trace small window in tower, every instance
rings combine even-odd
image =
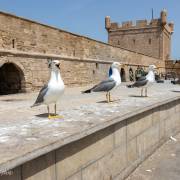
[[[133,43],[135,46],[136,41],[137,40],[133,39]]]
[[[151,44],[151,39],[149,39],[149,44]]]
[[[12,48],[15,48],[15,39],[12,39]]]
[[[120,40],[118,40],[118,45],[120,45]]]

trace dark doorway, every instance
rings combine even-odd
[[[129,71],[129,79],[130,81],[134,81],[134,74],[132,68],[130,68]]]
[[[12,63],[4,63],[0,68],[0,95],[5,95],[9,94],[18,93],[23,91],[24,77],[22,70],[14,64]]]
[[[121,68],[120,74],[121,76],[121,80],[122,82],[126,82],[126,77],[124,68]]]

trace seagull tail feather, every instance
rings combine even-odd
[[[93,89],[89,89],[81,92],[84,94],[85,93],[91,93],[91,90]]]

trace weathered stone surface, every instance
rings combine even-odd
[[[137,137],[135,137],[135,138],[128,142],[127,143],[127,160],[129,164],[133,164],[133,162],[137,159],[138,159],[137,144]]]
[[[117,148],[111,153],[107,155],[101,159],[87,167],[82,171],[82,179],[85,180],[103,179],[107,179],[107,180],[111,179],[124,169],[125,169],[127,165],[126,150],[126,146],[122,146]]]
[[[0,180],[21,180],[21,168],[19,167],[16,168],[11,170],[5,171],[0,173]]]
[[[25,180],[52,180],[56,179],[55,168],[55,152],[50,152],[52,153],[49,153],[36,159],[26,163],[22,165],[22,170],[21,168],[22,174],[22,179]]]
[[[143,113],[139,115],[128,120],[127,121],[127,139],[129,140],[142,133],[143,131],[152,126],[152,116],[151,112],[147,112]]]
[[[120,145],[126,145],[127,135],[126,137],[127,128],[126,130],[127,126],[126,127],[127,123],[126,121],[123,121],[115,125],[115,129],[114,136],[115,147],[119,146]]]
[[[113,150],[113,128],[111,127],[107,129],[106,129],[87,137],[80,140],[74,143],[68,145],[62,148],[56,152],[56,158],[57,164],[56,162],[57,177],[60,179],[65,179],[69,176],[73,174],[81,168],[88,165],[90,163],[102,157],[109,152]]]
[[[75,174],[68,178],[66,179],[69,180],[81,180],[81,175],[82,177],[81,172],[79,172]]]
[[[139,157],[147,154],[145,153],[152,148],[150,147],[156,146],[154,145],[158,144],[159,138],[159,125],[155,125],[153,126],[147,130],[137,137],[137,149]]]
[[[145,125],[140,123],[140,134],[136,133],[137,141],[138,158],[143,159],[145,154],[150,154],[158,145],[161,132],[158,128],[165,130],[165,123],[161,126],[165,120],[153,122],[153,114],[150,117],[148,113],[156,108],[160,111],[159,107],[167,104],[170,102],[179,102],[179,94],[171,91],[173,89],[177,91],[179,86],[159,84],[154,85],[151,89],[151,96],[147,98],[132,97],[132,94],[138,94],[139,89],[126,89],[125,84],[116,89],[112,94],[114,98],[121,99],[108,104],[103,101],[105,98],[104,94],[95,94],[81,95],[80,92],[88,87],[80,88],[67,88],[65,94],[58,105],[57,112],[65,117],[62,119],[47,119],[46,106],[40,106],[33,109],[30,108],[37,94],[33,93],[29,94],[22,94],[0,97],[0,113],[1,117],[0,124],[0,171],[4,169],[11,169],[27,162],[29,162],[26,168],[24,168],[26,173],[28,166],[39,167],[40,162],[39,157],[52,151],[56,150],[55,161],[57,166],[56,172],[58,172],[58,177],[67,178],[71,177],[95,163],[101,160],[101,164],[110,163],[105,166],[108,178],[112,177],[118,177],[117,172],[120,173],[126,165],[128,166],[135,167],[139,161],[135,159],[136,153],[133,148],[135,145],[134,138],[130,139],[127,138],[121,125],[122,121],[127,122],[123,124],[129,126],[128,122],[133,117],[146,112],[147,119],[143,118],[136,119],[137,122],[142,120]],[[115,164],[114,169],[111,169],[113,162],[121,158],[125,158],[120,165]],[[45,168],[48,163],[44,163],[44,172],[48,178],[48,174],[49,170]],[[169,126],[174,128],[174,123],[178,124],[179,118],[175,116],[176,121],[172,120],[173,126]],[[40,176],[43,174],[34,172],[34,176]],[[121,154],[125,153],[124,157],[119,157],[118,152]],[[120,148],[128,148],[122,152]],[[128,140],[124,142],[124,137]],[[122,139],[113,139],[116,138],[121,138],[122,135]],[[114,155],[111,158],[110,154]],[[32,165],[34,162],[36,165]],[[130,128],[134,131],[132,127]],[[165,141],[165,136],[163,136]]]

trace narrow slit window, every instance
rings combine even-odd
[[[133,39],[133,43],[135,46],[136,41],[137,40]]]
[[[12,39],[12,48],[15,48],[15,39]]]
[[[151,39],[149,39],[149,44],[151,44]]]

